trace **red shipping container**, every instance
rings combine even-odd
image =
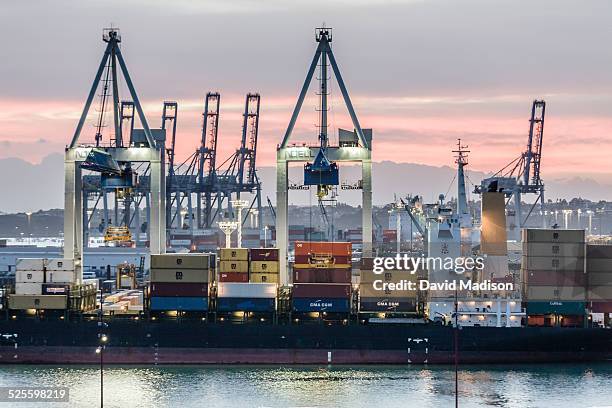
[[[250,253],[250,259],[253,261],[279,261],[279,250],[276,248],[251,248]]]
[[[308,269],[293,269],[293,283],[351,283],[351,269],[323,268],[310,268]]]
[[[612,301],[608,302],[604,301],[592,302],[591,305],[591,311],[594,313],[612,313]]]
[[[219,281],[222,282],[238,282],[247,283],[249,280],[249,274],[247,273],[233,272],[224,273],[226,272],[222,273],[219,273]]]
[[[296,241],[294,246],[295,250],[295,255],[307,255],[313,253],[346,256],[350,257],[352,253],[352,243],[348,242],[320,242],[300,241]]]
[[[293,298],[310,298],[314,297],[337,298],[349,297],[351,293],[351,284],[331,284],[309,283],[304,284],[294,284],[293,289]]]
[[[152,282],[150,285],[151,291],[150,296],[155,297],[171,297],[175,296],[184,297],[208,297],[208,284],[204,283],[168,283]]]
[[[559,286],[559,287],[568,286],[584,286],[586,283],[586,274],[579,271],[533,271],[527,272],[526,281],[527,285]]]

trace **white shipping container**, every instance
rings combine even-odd
[[[15,287],[15,294],[22,295],[42,295],[42,283],[24,282],[16,282]]]
[[[74,263],[74,259],[55,258],[51,258],[47,260],[47,267],[46,265],[47,270],[58,271],[73,271],[75,268]]]
[[[30,271],[35,270],[42,271],[45,265],[45,258],[20,258],[16,260],[16,270],[18,271],[22,270],[26,271]]]
[[[218,297],[223,298],[275,298],[277,294],[277,284],[273,283],[245,283],[223,282],[218,282]]]
[[[45,280],[45,272],[41,270],[17,270],[15,276],[15,281],[21,283],[28,282],[32,283],[34,282],[39,283],[43,283]]]
[[[74,283],[74,271],[47,271],[47,282],[52,283]]]

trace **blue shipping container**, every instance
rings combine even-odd
[[[527,302],[527,314],[530,315],[555,314],[578,315],[585,315],[586,303],[578,301],[566,301],[552,300],[554,301]]]
[[[156,311],[169,311],[173,310],[182,311],[208,311],[208,299],[204,297],[151,297],[150,302],[150,309]]]
[[[293,311],[298,312],[329,312],[348,313],[350,310],[349,298],[293,298]]]
[[[217,298],[217,310],[223,312],[243,311],[250,312],[271,312],[275,311],[275,305],[276,303],[274,298]]]

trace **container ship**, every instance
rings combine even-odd
[[[152,255],[149,282],[139,291],[134,267],[118,268],[116,279],[102,281],[102,304],[96,304],[96,281],[85,279],[81,285],[70,284],[72,263],[68,259],[22,259],[17,262],[15,293],[5,296],[0,324],[0,363],[12,364],[59,363],[96,363],[100,357],[94,353],[102,337],[109,340],[105,345],[105,362],[123,364],[451,364],[457,358],[460,363],[507,363],[530,362],[608,361],[612,358],[612,335],[609,329],[596,327],[589,317],[592,311],[604,310],[610,303],[600,298],[609,289],[601,284],[611,272],[600,271],[612,258],[611,246],[576,244],[572,252],[570,243],[536,242],[555,236],[562,241],[581,236],[579,230],[525,230],[527,257],[535,250],[539,263],[547,252],[560,245],[569,257],[563,257],[564,263],[579,258],[590,267],[589,281],[562,293],[555,293],[551,287],[527,282],[528,300],[523,302],[514,292],[495,297],[474,293],[455,298],[429,295],[418,290],[376,291],[371,283],[376,280],[392,283],[423,280],[426,275],[403,270],[389,270],[382,274],[373,273],[373,258],[363,258],[355,269],[350,261],[351,244],[346,242],[296,242],[291,286],[279,286],[278,248],[224,248],[213,254],[174,254]],[[532,263],[526,261],[523,275],[546,278],[553,272],[531,269]],[[559,270],[553,281],[577,275],[575,271]],[[559,259],[559,255],[550,253],[548,259]],[[587,252],[574,251],[581,245]]]

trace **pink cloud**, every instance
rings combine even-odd
[[[507,112],[480,113],[478,104],[461,116],[419,100],[411,101],[407,108],[404,98],[387,98],[388,110],[368,108],[367,98],[356,97],[356,106],[363,128],[374,128],[374,160],[379,161],[413,162],[434,165],[453,165],[454,161],[452,152],[458,136],[471,147],[470,167],[476,170],[495,171],[519,155],[527,143],[528,121],[527,112],[522,116],[510,116]],[[82,107],[81,101],[0,100],[0,157],[19,156],[34,163],[50,153],[63,151],[62,147],[70,141]],[[612,118],[595,116],[582,116],[554,115],[550,113],[546,120],[543,165],[543,176],[591,173],[609,173],[609,154],[612,150],[612,144],[606,137],[612,127]],[[276,146],[282,139],[296,99],[289,97],[262,97],[262,104],[258,160],[260,165],[272,166],[275,162]],[[177,136],[177,161],[183,160],[195,151],[200,142],[203,100],[179,100],[179,116]],[[244,97],[240,95],[222,96],[218,156],[221,160],[227,157],[238,147],[241,133]],[[317,113],[314,109],[316,102],[312,96],[304,105],[302,114],[294,130],[293,140],[316,142]],[[338,127],[353,128],[343,109],[338,108],[330,112],[330,132],[333,142]],[[162,102],[146,102],[144,106],[151,126],[159,126]],[[82,135],[83,140],[93,141],[95,111],[92,111]],[[29,145],[38,147],[34,149],[23,148]],[[40,139],[47,141],[43,148]]]

